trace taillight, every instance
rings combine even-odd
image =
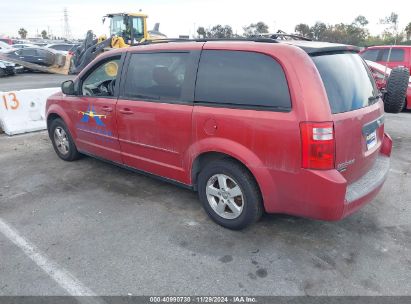
[[[333,122],[301,122],[300,127],[302,143],[302,167],[308,169],[318,169],[322,170],[333,169],[335,166],[335,139]]]

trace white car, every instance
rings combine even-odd
[[[49,44],[44,47],[48,48],[53,49],[57,51],[66,55],[67,55],[72,48],[73,48],[74,44],[62,43],[57,43],[53,44]]]

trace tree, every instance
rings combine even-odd
[[[206,32],[204,27],[198,27],[197,32],[199,38],[206,38]]]
[[[18,33],[22,39],[25,39],[26,38],[28,33],[26,29],[22,28],[20,28],[18,32]]]
[[[307,24],[299,23],[301,24],[296,25],[295,28],[295,32],[300,35],[304,37],[311,38],[312,38],[312,34],[310,28]]]
[[[256,23],[251,23],[250,25],[243,27],[244,32],[244,36],[249,37],[257,36],[261,34],[268,33],[268,29],[269,29],[268,25],[261,21]]]
[[[364,27],[369,24],[369,21],[366,19],[367,18],[361,15],[360,15],[358,16],[357,16],[354,20],[353,24],[359,26]]]
[[[321,22],[316,22],[315,24],[310,30],[312,33],[314,39],[317,40],[321,41],[324,40],[326,32],[327,32],[327,26],[325,23]]]
[[[406,39],[409,40],[411,40],[411,21],[405,28]]]
[[[210,29],[205,30],[205,38],[233,38],[234,36],[233,30],[232,30],[231,26],[227,25],[223,26],[219,24],[214,26]]]
[[[390,39],[391,38],[395,36],[397,39],[398,33],[398,14],[397,14],[393,12],[390,15],[382,19],[380,19],[380,23],[382,24],[386,24],[388,26],[387,27],[384,31],[384,38]]]
[[[41,33],[41,37],[44,39],[47,39],[48,38],[47,33],[44,29]]]

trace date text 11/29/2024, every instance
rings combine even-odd
[[[149,299],[150,303],[259,303],[255,297],[243,296],[233,296],[229,297],[225,296],[197,296],[193,297],[187,296],[162,296],[156,297],[154,296]]]

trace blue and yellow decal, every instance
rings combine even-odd
[[[98,114],[96,113],[93,105],[89,105],[87,110],[86,112],[80,111],[78,113],[83,115],[81,122],[88,123],[90,118],[94,119],[97,125],[102,126],[104,127],[105,125],[102,120],[102,118],[106,118],[107,116],[102,114]]]

